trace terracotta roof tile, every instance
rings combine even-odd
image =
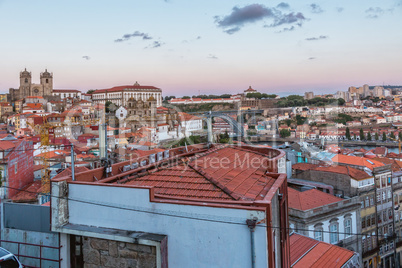
[[[295,234],[290,235],[290,240],[291,266],[297,268],[315,267],[338,268],[342,267],[354,256],[354,252],[340,247],[323,242],[319,241],[294,233]]]
[[[372,170],[375,167],[385,166],[382,163],[374,160],[370,160],[366,158],[362,157],[344,155],[340,154],[333,156],[332,161],[335,163],[339,163],[358,166],[365,167],[366,167]]]
[[[42,185],[40,180],[37,180],[27,185],[23,188],[13,197],[10,199],[14,202],[33,202],[37,201],[37,195],[40,191]]]
[[[323,192],[315,189],[308,190],[303,192],[300,192],[294,189],[288,187],[288,200],[289,208],[300,210],[302,211],[311,209],[338,202],[344,200],[337,197]]]

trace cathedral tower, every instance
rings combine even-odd
[[[43,89],[43,95],[46,96],[51,96],[53,91],[53,73],[49,73],[46,68],[45,71],[46,72],[41,73],[40,76],[40,84],[42,85]]]
[[[30,94],[30,90],[32,82],[32,80],[31,73],[26,70],[26,67],[25,70],[21,72],[20,73],[20,85],[19,89],[20,97],[18,98],[22,98],[25,96],[29,96]]]

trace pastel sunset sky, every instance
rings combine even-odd
[[[100,0],[62,1],[0,0],[0,92],[8,92],[9,87],[19,87],[19,72],[25,68],[32,72],[33,82],[39,83],[39,73],[47,69],[54,74],[54,89],[78,89],[83,91],[133,84],[137,81],[141,84],[159,87],[163,90],[163,95],[177,95],[238,93],[251,86],[261,92],[281,94],[302,94],[306,91],[332,93],[352,86],[373,85],[402,85],[402,0],[375,1],[369,0],[309,1],[242,1],[190,0],[104,1]]]

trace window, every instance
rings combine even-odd
[[[330,243],[333,244],[337,243],[339,240],[338,226],[338,222],[336,221],[335,221],[330,224]]]
[[[371,217],[371,225],[374,226],[375,224],[375,220],[376,218],[374,213]]]
[[[344,223],[345,229],[345,236],[347,237],[351,236],[352,232],[352,220],[351,218],[347,218]],[[370,222],[370,218],[368,217],[367,216],[368,222]]]
[[[370,206],[374,206],[374,196],[370,196]]]
[[[320,227],[315,227],[314,234],[314,239],[321,241],[323,241],[323,229],[320,225]]]
[[[370,206],[369,202],[369,198],[367,195],[365,201],[365,206],[366,208]]]
[[[365,217],[363,217],[361,222],[362,224],[362,229],[366,228],[366,222]]]
[[[369,216],[367,217],[366,218],[366,226],[367,228],[370,227],[371,219]]]

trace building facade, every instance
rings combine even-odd
[[[136,100],[147,100],[152,96],[156,101],[157,107],[162,106],[162,90],[153,86],[142,86],[137,81],[134,85],[120,86],[115,87],[108,89],[95,90],[92,94],[92,99],[95,104],[105,104],[109,101],[113,103],[117,106],[126,106],[129,100],[132,98]]]

